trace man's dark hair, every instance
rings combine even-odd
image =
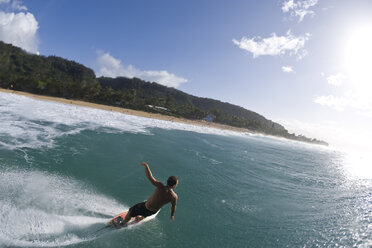
[[[170,176],[167,181],[167,185],[171,187],[175,185],[178,181],[178,177],[174,176]]]

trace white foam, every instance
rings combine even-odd
[[[90,189],[86,186],[72,179],[55,175],[34,171],[7,170],[0,167],[0,248],[2,245],[21,246],[61,246],[85,241],[95,237],[89,237],[81,234],[86,228],[95,224],[104,224],[108,220],[106,216],[112,216],[128,208],[120,204],[114,200],[105,196],[99,194]]]
[[[180,130],[191,131],[200,133],[224,135],[242,135],[236,132],[175,122],[135,116],[92,108],[65,104],[56,102],[40,100],[19,95],[0,92],[0,114],[1,118],[0,135],[0,145],[9,149],[49,147],[54,147],[55,138],[65,135],[75,134],[85,130],[94,130],[100,128],[106,128],[106,131],[120,132],[149,133],[148,128],[161,128],[171,130]]]

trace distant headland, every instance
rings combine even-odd
[[[155,82],[146,82],[138,78],[129,78],[121,77],[113,78],[101,77],[97,78],[93,70],[73,61],[54,56],[42,56],[30,54],[19,48],[0,41],[0,86],[5,89],[27,92],[34,94],[82,101],[110,106],[122,109],[130,109],[136,111],[143,111],[156,116],[164,116],[164,119],[197,121],[219,127],[231,127],[235,129],[281,137],[294,140],[328,146],[328,142],[290,133],[281,125],[272,121],[257,113],[232,104],[212,99],[197,97],[173,88],[166,87]]]

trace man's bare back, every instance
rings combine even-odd
[[[174,192],[169,186],[165,186],[160,182],[159,181],[159,185],[157,185],[155,190],[152,196],[150,196],[148,200],[146,202],[146,207],[150,210],[156,212],[163,206],[168,203],[174,201],[172,202],[176,201],[177,197],[177,196]]]
[[[161,207],[170,202],[172,206],[171,209],[171,220],[174,220],[174,214],[175,214],[178,197],[176,193],[172,190],[178,185],[178,178],[174,176],[169,177],[166,185],[157,180],[153,177],[149,167],[147,163],[143,162],[140,164],[145,167],[145,171],[146,175],[149,180],[156,188],[153,194],[148,199],[146,202],[137,204],[130,208],[129,211],[121,225],[125,225],[132,217],[140,218],[144,218],[158,212]]]

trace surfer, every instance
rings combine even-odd
[[[147,201],[139,203],[130,208],[128,213],[120,224],[122,226],[124,226],[130,221],[131,217],[136,217],[137,222],[141,220],[158,212],[160,209],[162,207],[170,202],[171,204],[171,220],[174,220],[178,196],[173,190],[178,184],[178,178],[175,176],[170,176],[167,181],[167,185],[164,185],[153,177],[150,169],[148,164],[142,161],[141,165],[145,167],[145,171],[146,175],[149,180],[156,188],[153,194],[149,197]]]

